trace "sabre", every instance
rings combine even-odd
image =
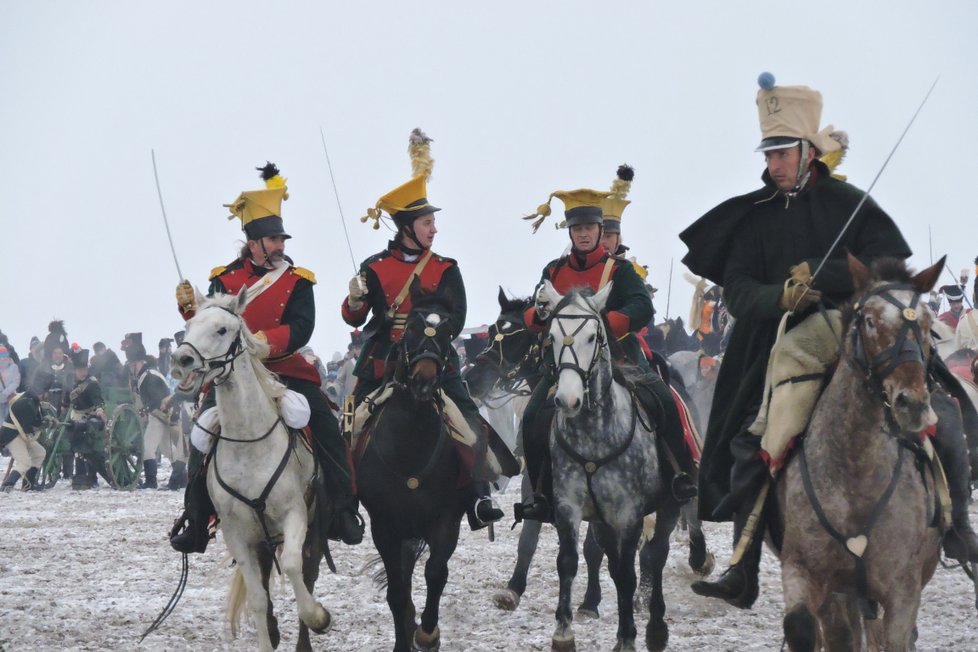
[[[323,128],[320,127],[321,138],[330,177],[339,212],[341,218],[341,222],[354,269],[354,274],[359,274],[359,270],[348,233],[344,215],[337,188],[328,152]]]
[[[667,292],[667,298],[666,319],[668,320],[670,311],[671,293],[673,272],[673,268],[674,258],[671,258],[670,263],[670,269]]]
[[[161,210],[166,231],[169,243],[179,278],[180,283],[185,279],[180,268],[172,238],[163,200],[157,169],[155,157],[155,150],[151,149],[151,153],[154,176],[156,183]]]
[[[809,288],[822,269],[848,229],[860,209],[863,205],[894,154],[935,88],[940,78],[938,75],[892,149],[870,185],[863,195],[837,237],[830,247],[814,272],[809,283]]]

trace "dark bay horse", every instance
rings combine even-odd
[[[839,365],[818,403],[803,441],[785,468],[776,492],[785,527],[781,554],[785,617],[783,623],[786,640],[792,650],[816,650],[821,636],[827,649],[860,649],[863,626],[858,610],[851,610],[853,617],[839,629],[826,617],[839,593],[857,597],[864,615],[872,616],[872,602],[883,607],[882,623],[876,622],[873,629],[882,628],[883,648],[889,651],[910,650],[923,588],[931,578],[939,558],[941,532],[935,525],[941,511],[935,503],[935,476],[919,456],[923,431],[936,422],[927,379],[927,360],[931,352],[930,322],[933,316],[923,307],[920,295],[930,290],[939,276],[944,260],[912,277],[902,260],[880,259],[869,269],[853,256],[848,257],[855,289],[855,303],[848,308]]]
[[[540,336],[525,327],[522,314],[534,303],[531,298],[509,298],[500,286],[498,297],[500,313],[489,329],[486,348],[476,358],[464,377],[473,399],[479,401],[501,392],[519,393],[533,390],[542,377],[541,366]],[[506,586],[493,595],[493,603],[502,610],[512,611],[517,608],[526,589],[528,572],[537,548],[541,526],[539,521],[527,520],[522,522],[516,564]],[[605,554],[589,524],[583,548],[587,572],[587,586],[584,597],[577,611],[580,616],[598,617],[601,598],[600,569]],[[707,549],[702,527],[697,517],[695,501],[683,506],[682,510],[688,524],[690,541],[689,566],[700,575],[709,575],[713,567],[713,557]],[[645,606],[652,585],[652,549],[649,538],[643,546],[640,556],[641,580],[638,604]],[[521,489],[524,500],[532,494],[528,478],[524,475]]]
[[[397,364],[388,385],[394,392],[376,410],[362,437],[370,437],[357,464],[359,497],[370,516],[372,538],[383,562],[387,580],[387,601],[395,622],[395,652],[438,649],[441,640],[438,625],[440,599],[448,578],[448,562],[456,549],[461,521],[469,494],[467,488],[459,488],[460,466],[452,439],[444,422],[439,388],[451,348],[451,298],[440,294],[421,294],[416,279],[411,288],[412,309],[408,315],[403,336],[390,354]],[[419,627],[411,594],[414,567],[421,547],[426,546],[430,553],[425,566],[427,596]]]

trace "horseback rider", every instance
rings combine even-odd
[[[72,481],[72,489],[79,490],[89,489],[96,485],[98,472],[105,475],[104,443],[102,439],[106,418],[104,407],[105,403],[100,384],[96,378],[89,373],[89,349],[80,349],[72,353],[71,358],[74,368],[75,382],[69,394],[68,424],[66,432],[73,453],[79,456],[76,460],[75,471]]]
[[[831,173],[848,148],[847,136],[829,126],[819,131],[822,102],[820,93],[804,86],[778,87],[768,73],[761,75],[757,101],[763,137],[758,150],[764,153],[767,168],[762,176],[763,189],[722,202],[679,235],[690,249],[683,261],[692,271],[722,286],[729,313],[737,319],[720,369],[701,462],[699,510],[702,520],[733,521],[735,544],[744,530],[739,557],[717,582],[695,582],[691,588],[700,595],[720,598],[739,608],[751,608],[758,594],[758,574],[764,530],[762,512],[748,525],[750,513],[760,508],[770,477],[784,462],[784,457],[771,455],[755,432],[764,415],[780,421],[788,413],[799,427],[788,436],[800,435],[807,421],[801,405],[813,410],[822,380],[835,359],[839,325],[826,335],[825,324],[841,324],[837,311],[817,312],[819,302],[841,306],[854,291],[846,257],[846,250],[866,263],[884,255],[904,259],[912,253],[894,222],[871,198],[867,198],[835,249],[829,248],[865,194]],[[772,392],[771,403],[782,390],[793,397],[792,405],[763,412],[767,371],[782,320],[787,312],[786,341],[794,331],[821,331],[819,366],[811,382],[785,383]],[[978,559],[978,541],[967,520],[968,466],[963,433],[942,433],[939,423],[937,436],[932,439],[948,477],[953,501],[953,525],[969,559]],[[826,255],[830,254],[816,279],[813,275]]]
[[[228,219],[240,218],[247,241],[237,259],[212,271],[208,295],[247,292],[249,296],[243,319],[254,335],[269,345],[271,354],[264,364],[291,390],[305,396],[311,411],[309,423],[315,442],[316,455],[324,470],[323,477],[333,504],[333,515],[327,537],[353,546],[362,540],[363,522],[357,511],[349,453],[329,404],[320,389],[320,374],[298,352],[310,339],[315,325],[314,276],[310,270],[294,266],[285,253],[285,241],[292,237],[284,231],[280,203],[288,198],[286,182],[274,164],[268,162],[260,171],[267,188],[242,193],[229,207],[233,213]],[[171,547],[180,552],[203,552],[208,542],[208,522],[214,511],[207,493],[206,470],[202,454],[195,448],[191,450],[190,478],[185,497],[185,509],[186,526],[182,532],[171,532]],[[176,296],[181,316],[189,320],[197,309],[193,287],[185,279],[177,287]],[[216,405],[214,393],[210,388],[199,412]]]
[[[948,310],[938,315],[938,319],[952,329],[956,329],[961,319],[972,311],[964,309],[963,303],[965,294],[963,285],[958,284],[949,284],[941,287],[940,291],[946,298],[949,306]]]
[[[38,485],[38,475],[46,455],[44,447],[36,441],[40,431],[52,417],[43,416],[41,410],[42,398],[51,387],[54,380],[53,374],[48,370],[40,368],[34,372],[30,385],[25,391],[11,398],[8,415],[0,427],[0,448],[7,447],[13,459],[13,469],[4,482],[0,490],[8,492],[14,489],[18,480],[23,477],[22,490],[39,490],[43,487]]]
[[[534,224],[534,231],[550,213],[549,201],[556,196],[565,204],[565,220],[571,243],[570,253],[546,264],[535,294],[537,303],[526,310],[524,320],[528,328],[537,332],[543,332],[553,307],[541,301],[541,291],[544,281],[550,280],[557,292],[564,294],[574,288],[587,287],[596,292],[613,281],[605,313],[608,330],[620,347],[625,361],[650,372],[650,366],[636,333],[649,323],[653,311],[650,295],[632,263],[612,256],[601,242],[608,192],[585,189],[553,192],[547,203],[541,205],[529,219],[541,216]],[[523,444],[527,470],[535,494],[527,502],[515,505],[516,518],[553,522],[552,480],[548,460],[550,428],[555,409],[551,391],[556,381],[556,374],[547,364],[544,379],[537,385],[526,406],[523,418]],[[677,463],[662,465],[673,470],[672,492],[678,500],[687,501],[696,495],[696,487],[690,476],[695,465],[685,444],[679,413],[668,387],[657,374],[649,373],[643,387],[653,394],[657,405],[653,412],[658,413],[656,430],[668,453]],[[618,218],[628,202],[622,198]]]
[[[463,280],[456,261],[433,252],[431,248],[437,231],[434,212],[442,210],[428,203],[426,185],[433,163],[430,153],[430,139],[418,128],[410,135],[409,148],[412,164],[412,179],[382,196],[362,220],[373,219],[376,230],[385,211],[397,226],[397,232],[385,250],[361,262],[359,274],[350,280],[348,297],[342,302],[341,313],[344,321],[352,327],[361,327],[371,317],[363,332],[362,347],[353,372],[357,379],[351,396],[353,403],[345,409],[348,413],[383,384],[395,361],[388,358],[393,346],[400,341],[412,305],[409,290],[412,278],[419,277],[423,291],[444,293],[452,296],[454,309],[449,327],[453,340],[459,336],[464,326],[467,307]],[[488,431],[460,377],[460,362],[456,350],[452,347],[448,354],[448,363],[441,379],[442,390],[459,408],[478,441],[472,449],[453,437],[461,461],[473,481],[471,487],[474,499],[468,510],[470,523],[475,529],[499,520],[504,514],[490,497],[490,487],[482,466]]]

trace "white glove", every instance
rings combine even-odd
[[[305,427],[309,422],[311,415],[310,407],[307,398],[299,393],[291,390],[287,390],[279,400],[281,417],[284,423],[291,428],[300,429]]]
[[[550,317],[551,307],[549,300],[544,296],[543,287],[542,285],[536,292],[534,306],[536,310],[537,316],[540,321],[544,321]]]
[[[363,297],[366,296],[368,292],[360,275],[352,277],[349,283],[349,290],[348,303],[351,309],[359,309],[363,303]]]
[[[218,432],[220,425],[218,408],[215,406],[204,411],[195,422],[190,435],[191,443],[200,451],[205,454],[211,450],[214,437],[203,429],[213,432]]]

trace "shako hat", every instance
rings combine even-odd
[[[569,191],[556,191],[550,194],[547,202],[538,206],[535,213],[524,217],[523,220],[535,220],[532,224],[534,234],[543,222],[551,213],[550,203],[555,196],[563,202],[565,221],[557,225],[557,229],[563,226],[569,227],[580,224],[603,224],[603,203],[609,197],[609,192],[583,188]]]
[[[63,320],[52,320],[48,326],[48,333],[44,340],[43,349],[45,359],[50,360],[52,353],[55,348],[59,348],[65,353],[70,352],[70,346],[66,336],[66,332]]]
[[[52,387],[54,380],[54,374],[49,370],[42,368],[37,368],[34,372],[29,384],[29,389],[34,392],[37,396],[41,396]]]
[[[89,349],[80,349],[77,351],[73,351],[71,355],[72,363],[75,369],[83,368],[87,368],[89,364]]]
[[[367,214],[359,219],[365,224],[368,220],[374,220],[373,228],[378,230],[386,212],[399,227],[409,225],[418,217],[442,210],[428,202],[426,185],[432,173],[434,161],[431,155],[430,148],[431,139],[419,128],[414,128],[410,134],[408,150],[412,167],[412,178],[379,198],[374,207],[367,209]]]
[[[806,86],[776,86],[774,76],[767,71],[758,76],[759,89],[756,98],[762,136],[761,142],[755,151],[761,152],[792,147],[805,140],[813,144],[823,155],[841,150],[846,136],[844,132],[836,132],[831,124],[819,130],[822,110],[822,94]]]
[[[626,198],[631,187],[634,176],[634,169],[625,163],[618,167],[616,177],[612,183],[610,192],[602,203],[604,232],[609,233],[620,233],[622,215],[624,210],[630,202]]]
[[[964,293],[962,287],[956,283],[942,286],[940,290],[946,297],[950,301],[954,301],[959,302],[964,300]]]
[[[259,240],[263,237],[279,236],[292,237],[284,231],[281,210],[282,201],[288,200],[287,179],[283,178],[275,164],[266,161],[266,166],[255,168],[260,171],[266,187],[262,189],[242,192],[232,203],[223,205],[232,211],[228,219],[240,218],[242,225],[242,229],[249,240]]]
[[[124,351],[127,362],[131,362],[145,359],[146,355],[146,349],[142,342],[142,332],[126,333],[120,347]]]

